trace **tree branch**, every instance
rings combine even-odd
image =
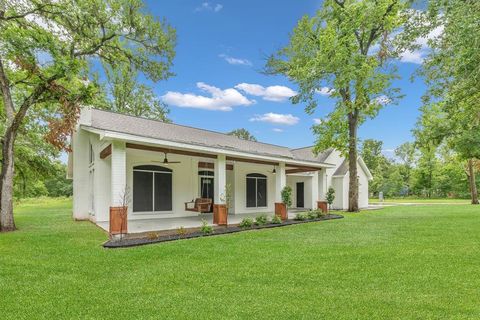
[[[1,58],[0,59],[0,91],[1,89],[4,104],[5,112],[8,120],[12,121],[15,111],[12,98],[11,96],[10,87],[9,81],[6,75]]]

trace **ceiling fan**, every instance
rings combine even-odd
[[[177,164],[181,163],[181,161],[169,161],[167,155],[166,151],[165,154],[164,152],[165,156],[163,160],[164,161],[151,161],[154,162],[158,162],[164,164],[162,165]]]

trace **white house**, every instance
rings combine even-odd
[[[275,145],[243,140],[221,133],[93,109],[85,108],[82,112],[72,139],[72,152],[69,158],[69,171],[73,178],[73,218],[81,220],[90,220],[106,230],[109,229],[109,208],[128,204],[128,231],[133,232],[168,229],[183,226],[187,227],[198,226],[199,213],[186,210],[185,203],[198,198],[211,198],[215,204],[225,203],[226,187],[232,199],[228,212],[232,218],[263,213],[274,213],[275,202],[281,202],[281,191],[287,184],[293,188],[293,208],[316,208],[318,200],[323,200],[327,189],[331,186],[335,189],[334,209],[347,209],[348,191],[348,166],[338,151],[328,150],[315,156],[310,148],[292,149]],[[368,207],[368,182],[372,177],[364,162],[359,158],[360,207]],[[203,212],[200,216],[209,217]]]

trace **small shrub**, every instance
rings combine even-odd
[[[326,195],[326,199],[329,206],[330,207],[331,207],[335,198],[335,191],[333,187],[329,187],[329,188]]]
[[[178,228],[177,229],[177,235],[179,235],[181,237],[185,236],[187,233],[186,229],[182,226]]]
[[[279,216],[275,215],[272,218],[271,223],[274,224],[282,224],[282,220]]]
[[[315,209],[317,210],[310,210],[308,213],[309,219],[316,219],[320,218],[325,215],[320,209]]]
[[[202,225],[200,229],[202,233],[206,234],[210,234],[213,233],[213,227],[210,225],[209,225],[207,221],[203,219],[202,221]]]
[[[247,217],[245,218],[240,222],[239,227],[244,228],[251,228],[253,226],[254,222],[254,221],[251,217]]]
[[[300,221],[304,221],[309,219],[309,217],[308,213],[302,212],[301,213],[297,213],[295,216],[294,220]]]
[[[309,220],[313,220],[318,218],[318,214],[317,214],[316,210],[309,210],[306,214]]]
[[[282,201],[286,206],[288,209],[292,204],[292,188],[289,186],[285,186],[281,191],[281,195]]]
[[[159,234],[155,232],[148,232],[146,235],[147,239],[150,240],[155,240],[159,238]]]
[[[264,214],[257,216],[255,219],[255,225],[260,226],[267,224],[268,220],[268,218],[266,214]]]

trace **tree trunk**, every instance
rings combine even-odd
[[[471,204],[476,205],[480,204],[479,203],[478,194],[476,184],[475,174],[474,165],[474,160],[469,158],[468,163],[468,173],[469,183],[471,195]]]
[[[357,162],[358,155],[357,152],[357,137],[358,115],[356,112],[351,112],[348,114],[349,130],[349,201],[348,212],[359,212],[358,197],[358,185]]]
[[[4,138],[2,149],[3,153],[3,159],[0,184],[0,232],[12,231],[16,229],[13,216],[13,189],[14,167],[14,146],[15,134],[10,130],[8,130]]]

